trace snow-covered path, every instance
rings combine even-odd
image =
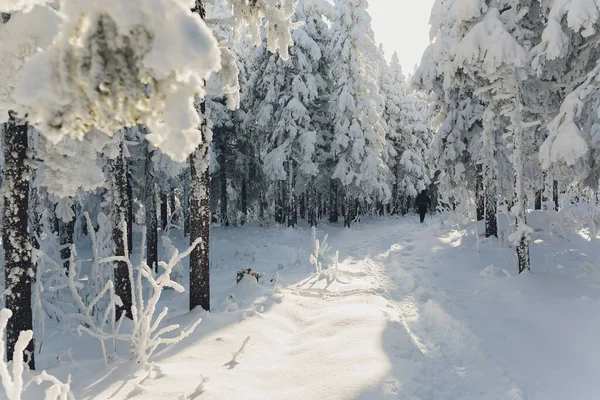
[[[482,243],[479,255],[463,232],[441,231],[437,220],[421,225],[413,218],[365,223],[349,230],[326,226],[318,234],[330,233],[329,245],[341,253],[337,281],[316,280],[307,259],[312,244],[307,229],[254,228],[215,230],[212,313],[184,313],[187,298],[173,294],[164,301],[178,315],[170,320],[188,326],[196,316],[205,318],[193,335],[177,345],[162,351],[155,359],[164,376],[145,380],[146,372],[131,373],[127,364],[93,375],[66,367],[55,372],[73,372],[75,398],[211,399],[407,399],[411,400],[466,399],[593,399],[600,386],[592,377],[600,365],[592,350],[600,323],[599,288],[560,276],[576,290],[552,292],[555,274],[529,274],[518,277],[509,276],[499,267],[510,268],[512,251],[493,241]],[[265,282],[259,286],[251,278],[233,285],[234,269],[245,267],[265,272]],[[542,317],[549,306],[566,325],[564,329],[552,326],[553,316]],[[563,342],[567,333],[571,336],[567,351]],[[75,349],[72,356],[78,361],[81,353]],[[542,258],[534,247],[532,258]],[[280,284],[268,282],[274,276]],[[499,268],[486,268],[493,263]]]

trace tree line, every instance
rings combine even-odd
[[[190,310],[198,306],[210,311],[209,240],[211,222],[240,226],[253,219],[295,226],[303,219],[313,227],[323,220],[350,226],[360,215],[371,212],[394,214],[408,212],[413,198],[431,183],[426,157],[430,134],[424,120],[425,103],[409,86],[395,55],[389,64],[375,42],[365,0],[340,0],[333,6],[324,0],[284,1],[277,5],[261,2],[197,0],[191,13],[183,0],[159,0],[160,9],[141,1],[136,9],[109,8],[104,2],[92,9],[69,7],[71,0],[62,0],[56,10],[44,5],[22,10],[44,2],[24,0],[5,5],[0,35],[4,45],[1,55],[11,62],[3,66],[0,89],[3,147],[2,181],[4,197],[2,226],[5,278],[5,307],[14,312],[7,326],[7,355],[11,360],[19,332],[33,329],[32,291],[39,262],[32,253],[54,236],[59,247],[60,279],[68,280],[75,256],[73,245],[91,233],[109,243],[106,251],[115,258],[112,264],[96,268],[88,280],[98,293],[102,279],[112,279],[118,302],[116,315],[133,318],[134,296],[130,263],[126,262],[134,248],[134,231],[144,230],[146,263],[158,273],[160,236],[174,227],[182,230],[194,246],[189,258]],[[28,344],[28,364],[34,369],[34,340]],[[166,24],[165,20],[181,22],[177,28]]]

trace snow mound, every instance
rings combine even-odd
[[[481,271],[480,276],[484,278],[507,278],[511,276],[509,272],[502,268],[497,267],[493,265],[488,265],[485,269]]]

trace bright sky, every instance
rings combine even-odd
[[[412,74],[415,65],[420,63],[422,54],[429,43],[429,17],[434,0],[369,0],[369,12],[372,17],[372,26],[376,36],[376,41],[383,44],[388,60],[396,50],[405,75]]]

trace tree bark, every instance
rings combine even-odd
[[[242,178],[241,189],[241,220],[240,222],[242,226],[246,223],[248,206],[247,205],[247,175],[245,172]]]
[[[183,220],[184,226],[184,236],[189,236],[190,231],[189,227],[190,217],[189,207],[190,187],[189,171],[184,174],[183,185],[183,214],[184,222]]]
[[[332,179],[330,183],[330,196],[329,219],[329,223],[337,223],[339,220],[339,212],[338,197],[339,199],[338,192],[337,183]]]
[[[495,188],[489,187],[486,188],[485,207],[485,234],[487,238],[493,236],[498,237],[497,224],[497,197]]]
[[[206,103],[202,100],[199,111],[203,120],[201,127],[202,142],[199,146],[190,156],[190,245],[200,238],[202,242],[192,250],[189,260],[190,302],[190,311],[200,305],[205,311],[210,311],[210,262],[209,255],[210,223],[211,219],[210,206],[209,143],[205,134],[206,122]],[[203,20],[206,16],[206,8],[201,0],[196,0],[195,7],[192,11],[198,13]]]
[[[166,231],[168,224],[169,219],[168,200],[168,196],[166,192],[162,191],[161,190],[160,196],[160,200],[161,220],[161,229],[164,231],[162,232]]]
[[[540,188],[540,190],[537,190],[535,194],[535,204],[534,206],[535,210],[542,210],[542,196],[543,192]]]
[[[127,242],[128,256],[131,256],[132,252],[133,244],[133,197],[132,178],[129,170],[128,163],[126,163],[125,166],[127,170],[126,173],[126,182],[127,186],[126,190],[127,218]]]
[[[525,163],[523,151],[524,141],[524,134],[522,124],[522,112],[523,106],[521,100],[519,83],[517,83],[514,101],[515,108],[512,117],[514,147],[513,166],[515,177],[515,206],[518,206],[518,211],[515,215],[516,219],[516,228],[520,235],[516,249],[518,260],[518,270],[519,274],[526,270],[530,270],[530,262],[529,245],[530,235],[528,232],[526,217],[526,210],[524,180],[524,165]]]
[[[109,172],[112,180],[111,185],[111,195],[112,199],[111,208],[112,230],[112,237],[114,245],[115,256],[128,257],[127,242],[128,244],[127,235],[127,181],[124,152],[123,133],[117,133],[119,142],[118,145],[119,149],[118,156],[109,162]],[[132,294],[131,279],[128,266],[126,262],[118,261],[114,269],[114,283],[116,295],[120,297],[122,304],[117,310],[117,319],[120,318],[124,311],[127,318],[133,319],[132,310]]]
[[[555,211],[558,211],[559,209],[559,182],[556,180],[554,180],[553,183],[553,198]]]
[[[208,143],[204,142],[190,157],[191,182],[190,187],[190,244],[194,243],[198,238],[202,238],[202,243],[195,247],[190,256],[190,311],[199,305],[205,310],[210,311],[209,252],[210,218],[209,179],[208,161]],[[204,109],[202,104],[203,113]]]
[[[158,272],[158,222],[156,202],[156,183],[153,158],[154,152],[153,150],[147,149],[146,159],[145,190],[145,213],[146,235],[146,256],[148,265],[156,271],[154,272]]]
[[[482,171],[482,165],[477,165],[476,190],[476,213],[477,221],[482,221],[485,216],[485,197],[483,180]]]
[[[219,162],[220,166],[220,211],[222,224],[225,226],[229,226],[228,213],[228,205],[227,180],[226,161],[224,153],[225,149],[221,149],[221,158]]]
[[[59,239],[61,247],[60,253],[63,265],[68,275],[69,269],[69,262],[71,254],[71,246],[74,242],[74,234],[76,217],[75,216],[75,205],[72,198],[69,198],[70,206],[73,213],[72,217],[69,221],[65,221],[60,217],[58,218],[59,230]]]
[[[4,128],[4,159],[3,182],[4,203],[2,223],[2,236],[4,252],[5,288],[5,307],[11,310],[13,314],[8,322],[6,332],[6,344],[7,360],[12,361],[15,346],[21,331],[33,330],[33,315],[31,303],[33,268],[31,256],[31,246],[28,228],[29,184],[31,172],[27,162],[28,136],[28,126],[25,122],[19,121],[14,112],[9,112],[9,119]],[[34,343],[33,338],[26,348],[28,365],[31,370],[35,370],[34,351]]]
[[[345,210],[344,227],[351,228],[351,224],[353,211],[354,207],[353,206],[352,201],[349,197],[345,197]]]

